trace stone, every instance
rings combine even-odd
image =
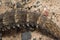
[[[22,33],[21,37],[22,39],[23,40],[30,40],[31,38],[31,32],[29,31]]]

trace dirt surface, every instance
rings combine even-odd
[[[39,40],[55,40],[47,36],[42,35],[42,34],[35,31],[33,32],[31,32],[31,36],[32,34],[31,39],[32,40],[34,39]],[[16,34],[11,36],[6,36],[1,39],[3,40],[22,40],[21,37],[21,33],[18,33],[20,34]]]
[[[52,18],[52,19],[60,28],[60,18],[59,20],[60,16],[60,0],[30,0],[32,1],[28,3],[24,6],[26,7],[30,7],[34,5],[40,5],[40,6],[35,8],[33,7],[29,10],[34,11],[35,11],[39,9],[43,12],[45,7],[47,9],[49,14],[48,18],[51,18],[52,15]],[[32,38],[31,36],[31,40],[33,40],[33,38],[37,38],[35,39],[37,40],[55,40],[51,38],[41,34],[42,33],[39,33],[35,31],[36,32],[31,32]],[[9,36],[7,36],[3,37],[2,40],[21,40],[21,33],[17,34],[7,37]],[[7,6],[5,6],[5,2],[8,0],[2,0],[2,2],[0,8],[0,14],[1,14],[7,11],[7,10],[9,11],[13,8],[11,8]],[[13,3],[15,3],[19,1],[21,0],[15,1],[17,0],[12,0]],[[40,1],[40,3],[36,4],[37,1]],[[53,15],[52,14],[54,11],[55,15]],[[40,38],[41,39],[39,39],[39,38]]]

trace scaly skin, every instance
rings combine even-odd
[[[3,34],[7,31],[11,31],[9,30],[14,29],[18,30],[18,28],[21,32],[21,30],[26,31],[24,30],[28,31],[26,30],[30,31],[33,31],[37,29],[38,31],[44,34],[47,33],[46,35],[49,35],[47,36],[52,35],[52,37],[58,38],[56,39],[59,40],[60,38],[60,29],[55,23],[48,19],[43,15],[41,16],[42,15],[38,12],[29,12],[25,10],[20,11],[22,10],[17,10],[17,12],[13,11],[11,15],[11,12],[6,12],[8,13],[2,14],[4,15],[2,19],[3,19],[3,23],[2,21],[3,25],[0,26],[5,26],[1,29],[4,29]],[[6,31],[5,29],[6,27]],[[17,21],[16,22],[16,20],[17,20]],[[27,26],[27,24],[28,24],[28,25]],[[38,26],[38,27],[37,28],[37,26]]]

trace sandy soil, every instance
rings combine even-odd
[[[41,6],[40,6],[36,8],[32,8],[31,10],[35,10],[39,9],[43,10],[45,6],[50,10],[51,11],[49,11],[51,15],[52,13],[53,12],[57,15],[55,16],[57,17],[53,16],[55,18],[51,19],[59,26],[60,26],[60,18],[59,20],[60,16],[60,0],[40,0],[40,2]],[[54,40],[50,38],[39,33],[38,34],[36,31],[31,33],[32,35],[32,36],[31,40],[34,38],[38,38],[36,39],[39,40],[39,37],[43,38],[41,39],[44,40],[50,40],[48,39],[52,40]],[[2,38],[2,40],[21,40],[21,34],[20,32],[17,36],[16,34],[16,37],[12,36],[8,37],[7,36]],[[3,3],[1,7],[0,5],[0,14],[1,14],[8,10],[10,10],[12,9],[4,5],[5,0],[1,0],[4,1],[1,3]],[[34,4],[35,4],[36,1],[39,1],[39,0],[32,0],[34,1],[30,1],[32,2],[28,4],[25,6],[30,6]],[[49,15],[50,18],[52,16],[50,15]],[[20,0],[18,0],[18,1],[19,1]],[[42,6],[44,7],[41,7]]]

